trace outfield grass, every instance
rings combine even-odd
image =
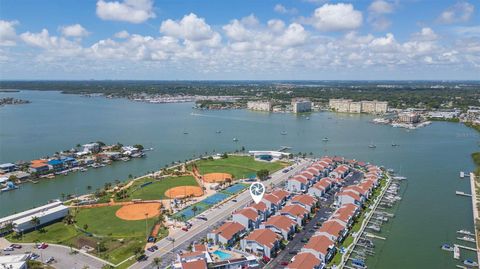
[[[50,225],[39,230],[30,232],[25,234],[20,237],[14,237],[12,233],[7,236],[8,240],[15,242],[27,243],[42,242],[46,242],[59,244],[63,244],[69,240],[77,236],[77,232],[74,226],[70,225],[67,225],[62,222],[57,222]]]
[[[77,226],[83,229],[85,224],[89,225],[86,231],[99,236],[105,236],[117,238],[138,237],[145,237],[145,220],[127,221],[116,217],[115,212],[122,206],[111,206],[107,207],[80,209],[75,217]],[[153,226],[154,218],[150,218],[149,223]]]
[[[150,178],[146,178],[136,181],[128,190],[128,196],[127,200],[136,199],[149,200],[153,200],[166,199],[165,193],[168,189],[179,186],[198,186],[196,180],[191,176],[180,176],[178,177],[169,177],[158,180]],[[142,188],[140,188],[141,185],[148,182],[153,182],[153,183]]]
[[[266,169],[272,172],[276,171],[286,166],[287,164],[283,162],[271,162],[273,163],[265,162],[255,161],[252,156],[237,156],[229,155],[229,157],[224,159],[206,160],[200,160],[195,162],[201,174],[214,173],[228,173],[232,175],[237,179],[241,178],[245,178],[253,174],[256,174],[257,170]]]

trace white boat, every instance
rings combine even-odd
[[[463,261],[463,264],[468,267],[473,267],[478,268],[478,263],[470,259],[467,259]]]
[[[325,137],[321,140],[325,142],[329,141],[328,137]]]
[[[473,235],[473,234],[472,232],[468,230],[462,229],[463,230],[458,230],[455,232],[462,234],[469,235]]]
[[[287,132],[286,131],[282,131],[281,134],[282,135],[287,135]]]
[[[449,251],[453,252],[454,251],[454,247],[449,244],[446,244],[446,243],[442,245],[441,248],[442,250]]]
[[[367,147],[372,148],[376,148],[376,145],[372,144],[371,144]]]
[[[460,173],[460,178],[464,178],[465,176],[465,174],[462,170]]]
[[[458,240],[462,240],[463,241],[475,243],[475,238],[470,236],[466,236],[466,235],[462,237],[457,237]]]
[[[396,176],[394,177],[393,178],[393,179],[398,180],[404,180],[408,178],[401,176]]]
[[[233,138],[234,143],[235,142],[236,142],[240,141],[236,138]]]

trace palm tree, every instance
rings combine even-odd
[[[198,212],[198,209],[196,205],[193,205],[191,209],[193,212],[195,217],[197,210]]]
[[[37,229],[37,227],[40,223],[40,219],[39,218],[35,216],[36,217],[32,217],[32,220],[31,218],[30,223],[34,226],[35,232]]]
[[[155,257],[153,261],[153,262],[157,267],[157,269],[159,269],[159,265],[162,263],[162,259],[158,257]]]

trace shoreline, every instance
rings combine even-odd
[[[477,228],[477,224],[478,225],[480,220],[479,217],[479,209],[477,203],[477,195],[476,188],[475,175],[472,171],[470,174],[470,183],[472,199],[471,198],[473,213],[474,228],[475,238],[475,243],[477,251],[477,261],[480,261],[480,257],[479,238],[479,232]]]

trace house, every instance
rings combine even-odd
[[[267,206],[272,214],[273,214],[282,208],[282,199],[270,193],[269,194],[265,194],[262,200]]]
[[[61,171],[65,169],[64,162],[62,160],[52,159],[54,160],[50,160],[47,162],[50,167],[50,170],[57,171],[55,172]]]
[[[271,213],[264,202],[260,201],[258,204],[256,203],[251,204],[250,207],[256,209],[258,214],[260,217],[260,221],[265,221],[271,214]]]
[[[281,210],[279,212],[280,215],[286,216],[293,220],[298,224],[296,225],[302,226],[309,215],[309,211],[303,207],[299,205],[287,205]]]
[[[328,238],[327,236],[323,235],[313,235],[315,236],[311,237],[307,244],[300,250],[303,252],[307,252],[313,254],[316,258],[320,259],[323,263],[327,263],[333,256],[335,253],[335,245],[334,241]]]
[[[353,191],[344,191],[342,190],[335,195],[335,203],[339,206],[341,206],[347,204],[354,204],[360,206],[363,204],[364,200],[359,194]]]
[[[303,195],[299,195],[295,196],[291,199],[290,204],[297,204],[305,208],[310,212],[316,207],[317,199],[310,195],[304,194]]]
[[[308,193],[309,194],[315,197],[321,197],[330,189],[333,182],[331,179],[327,178],[322,178],[322,179],[309,188]]]
[[[89,144],[85,144],[81,147],[83,147],[83,152],[85,152],[96,153],[100,151],[100,144],[98,143],[87,143]]]
[[[292,178],[288,179],[287,183],[287,187],[288,191],[298,193],[298,192],[302,192],[305,193],[308,189],[309,182],[307,178],[301,175],[296,175]]]
[[[321,170],[318,169],[312,166],[306,169],[306,171],[310,173],[316,178],[320,177],[321,175]]]
[[[47,160],[41,159],[37,160],[32,160],[30,165],[29,168],[29,172],[33,173],[42,174],[46,173],[50,171],[50,167],[47,162]]]
[[[241,250],[245,251],[266,257],[268,260],[276,255],[277,251],[279,250],[282,237],[269,229],[256,229],[246,237],[241,240]]]
[[[232,214],[232,220],[240,224],[248,230],[252,230],[258,228],[261,221],[261,219],[256,209],[249,207],[240,210]]]
[[[345,224],[342,222],[333,218],[331,218],[323,223],[322,225],[315,234],[316,235],[323,235],[327,237],[331,240],[335,242],[342,242],[348,233],[348,229],[347,229]]]
[[[351,227],[360,210],[359,211],[359,207],[354,204],[346,204],[341,207],[334,212],[332,216],[336,219],[340,221],[346,225],[346,227]]]
[[[281,202],[282,206],[285,205],[286,202],[291,196],[290,192],[287,191],[282,189],[278,189],[270,193],[276,196],[281,199]]]
[[[181,254],[182,255],[177,254],[177,259],[178,263],[173,267],[176,269],[207,269],[207,262],[212,260],[208,252],[204,251],[192,251],[194,252],[189,252]]]
[[[15,164],[11,163],[3,163],[5,164],[0,164],[0,173],[7,173],[15,171],[17,168],[17,166]]]
[[[345,178],[349,171],[349,170],[348,166],[342,165],[335,168],[331,173],[330,171],[330,175],[331,177],[340,178]]]
[[[220,243],[226,246],[230,246],[234,244],[241,236],[246,233],[246,227],[237,222],[233,221],[231,222],[227,222],[222,225],[218,228],[207,234],[207,238],[212,240],[215,245]]]
[[[324,268],[324,265],[320,259],[318,258],[313,254],[309,252],[301,252],[303,253],[299,253],[292,258],[292,262],[286,266],[286,268],[291,269],[320,269]]]
[[[181,269],[208,269],[207,264],[205,260],[200,259],[198,260],[187,262],[182,262],[181,265]]]
[[[353,185],[342,188],[342,191],[350,191],[354,192],[364,198],[367,199],[369,195],[369,190],[364,188],[360,187],[360,184],[356,185]]]
[[[295,228],[297,223],[293,220],[286,216],[282,215],[277,215],[271,217],[265,222],[260,225],[260,228],[265,229],[269,229],[276,233],[281,235],[285,240],[289,240],[292,237],[296,230]]]

